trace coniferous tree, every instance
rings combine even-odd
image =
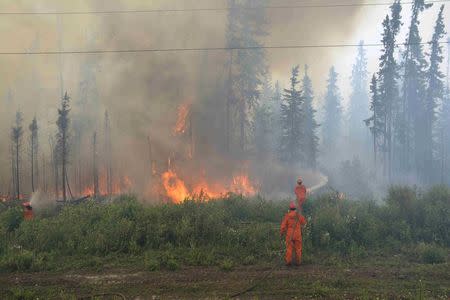
[[[383,45],[382,54],[379,60],[380,69],[378,73],[378,89],[380,101],[383,109],[378,111],[378,118],[384,126],[383,130],[378,132],[378,137],[382,139],[383,169],[385,174],[390,182],[392,174],[392,166],[395,144],[394,137],[402,138],[401,124],[398,120],[400,105],[400,101],[397,82],[399,77],[398,70],[398,65],[395,58],[396,38],[402,24],[400,15],[401,9],[399,1],[396,1],[391,7],[391,18],[387,14],[382,24],[383,26],[383,32],[382,41]]]
[[[366,50],[364,48],[364,42],[360,41],[358,52],[355,64],[353,66],[351,80],[351,84],[352,90],[350,98],[349,124],[350,126],[349,131],[351,138],[358,140],[362,140],[364,133],[364,127],[363,120],[367,115],[369,110],[368,109],[369,98],[367,92],[367,82],[368,78]]]
[[[62,171],[61,177],[63,197],[63,201],[67,201],[67,195],[66,191],[67,183],[67,171],[69,151],[69,129],[70,121],[69,116],[70,108],[69,104],[70,98],[66,92],[61,102],[61,106],[58,110],[58,118],[57,122],[58,132],[56,138],[56,152],[58,161],[61,165]]]
[[[37,122],[36,117],[34,117],[31,124],[29,125],[30,135],[30,151],[31,173],[31,178],[32,192],[36,191],[35,190],[35,184],[36,174],[38,174],[38,167],[37,169],[38,161],[38,126]]]
[[[373,143],[372,141],[373,149],[375,170],[377,169],[377,165],[378,161],[377,158],[377,154],[380,148],[380,140],[383,141],[384,131],[385,131],[384,116],[384,106],[379,95],[377,79],[375,73],[372,78],[370,86],[371,98],[370,104],[371,116],[365,122],[369,128],[373,138]]]
[[[407,47],[404,55],[405,73],[403,83],[403,109],[406,131],[403,157],[404,156],[406,160],[406,171],[414,170],[421,180],[425,181],[424,170],[426,169],[425,162],[426,145],[424,145],[426,130],[423,121],[426,115],[426,111],[423,99],[426,99],[426,76],[427,62],[423,51],[422,40],[419,31],[419,14],[433,4],[425,4],[424,0],[415,0],[413,6],[412,16],[406,43]]]
[[[304,124],[303,131],[303,138],[305,142],[304,149],[304,163],[307,167],[312,168],[316,168],[317,162],[318,143],[319,139],[317,135],[317,130],[319,126],[316,120],[316,111],[313,106],[314,96],[311,79],[308,73],[308,67],[309,66],[305,65],[305,74],[302,80],[302,84],[303,98],[304,102],[303,107]]]
[[[272,151],[273,150],[272,146],[273,126],[274,128],[272,105],[273,92],[269,76],[266,76],[264,81],[260,99],[255,109],[253,121],[254,129],[254,140],[255,150],[257,157],[262,158],[268,158]]]
[[[280,137],[282,132],[281,127],[281,110],[282,98],[282,94],[279,82],[277,81],[274,86],[273,95],[271,103],[272,119],[272,140],[271,138],[272,152],[275,154],[279,148]]]
[[[95,132],[94,131],[92,143],[93,157],[93,182],[94,194],[94,198],[97,198],[99,195],[99,174],[97,164],[98,160],[97,143],[97,133]]]
[[[425,131],[424,135],[425,153],[425,158],[424,165],[426,169],[424,170],[427,183],[431,183],[436,178],[432,178],[435,168],[433,167],[435,162],[432,154],[436,151],[434,134],[436,129],[436,109],[443,99],[445,86],[443,81],[444,75],[440,70],[440,66],[443,61],[443,50],[441,45],[439,44],[441,40],[445,35],[445,28],[443,20],[443,16],[444,4],[440,8],[431,42],[430,63],[427,73],[427,90],[425,108]]]
[[[22,124],[23,120],[22,113],[19,111],[16,113],[15,124],[12,128],[11,133],[11,137],[13,148],[13,162],[14,176],[15,180],[14,180],[16,199],[19,200],[20,198],[20,177],[21,155],[22,137],[23,133],[23,129]]]
[[[230,0],[229,20],[228,39],[229,47],[237,47],[244,48],[251,47],[254,49],[239,49],[235,50],[236,54],[234,60],[232,52],[230,58],[230,80],[229,78],[230,90],[228,100],[227,115],[231,113],[232,109],[228,106],[234,106],[236,117],[239,145],[239,150],[244,152],[248,134],[247,129],[249,122],[249,114],[255,108],[260,96],[259,90],[262,84],[262,78],[266,72],[265,59],[265,52],[259,39],[266,35],[265,28],[267,23],[264,8],[259,0]],[[227,129],[231,121],[231,116],[228,116]],[[253,9],[245,9],[251,7]]]
[[[292,70],[290,81],[290,89],[284,89],[284,94],[283,101],[281,105],[281,128],[280,147],[279,152],[281,161],[288,163],[295,163],[303,161],[303,153],[302,148],[304,144],[302,133],[303,133],[303,126],[304,122],[303,115],[301,108],[303,100],[301,92],[297,87],[299,83],[298,79],[299,71],[299,66],[295,66]]]
[[[332,149],[335,150],[339,140],[341,133],[342,113],[341,102],[341,98],[338,86],[337,85],[338,75],[335,70],[334,66],[330,68],[327,83],[327,89],[325,97],[325,115],[322,127],[323,146],[324,150],[328,150]]]
[[[106,178],[106,188],[108,196],[111,196],[113,191],[112,190],[112,151],[111,132],[110,121],[108,111],[105,111],[105,129],[104,127],[105,141],[104,147],[105,152],[105,156]]]

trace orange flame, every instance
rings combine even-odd
[[[182,203],[189,195],[188,189],[186,187],[183,181],[178,178],[177,174],[170,170],[162,174],[162,182],[163,184],[168,197],[175,203]]]
[[[183,104],[179,106],[177,120],[175,126],[173,130],[174,135],[181,135],[181,134],[185,133],[187,126],[187,119],[190,112],[190,105],[188,104]]]
[[[185,182],[173,171],[169,170],[163,174],[161,178],[165,191],[166,196],[174,203],[178,204],[184,202],[188,197],[197,198],[200,200],[208,200],[220,198],[231,192],[248,196],[252,196],[256,194],[257,190],[251,182],[248,176],[244,174],[240,174],[234,177],[228,187],[225,185],[217,183],[208,183],[205,178],[191,185],[192,189],[189,190]]]
[[[256,194],[257,193],[257,189],[255,187],[251,182],[248,176],[248,175],[243,174],[239,174],[233,178],[232,187],[232,191],[237,194],[241,194],[247,196],[252,196]]]

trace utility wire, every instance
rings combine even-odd
[[[158,52],[186,52],[209,51],[222,51],[239,50],[280,49],[299,49],[322,48],[337,48],[358,47],[362,45],[358,43],[359,44],[336,44],[314,45],[288,45],[270,46],[226,47],[209,47],[187,48],[160,48],[124,49],[84,50],[62,51],[39,51],[17,52],[0,52],[0,55],[57,55],[80,54],[94,54],[123,53],[135,53]],[[431,42],[422,42],[420,43],[402,43],[394,44],[397,46],[424,45],[431,44]],[[363,47],[380,47],[384,45],[381,43],[372,43],[368,44],[363,44]],[[438,42],[438,44],[450,44],[450,41]]]
[[[90,15],[101,14],[105,15],[116,14],[125,14],[148,13],[166,13],[189,12],[215,12],[228,11],[232,9],[228,7],[219,7],[215,8],[211,7],[212,8],[195,8],[173,9],[152,9],[130,10],[109,10],[87,11],[40,11],[32,12],[34,11],[24,12],[0,12],[0,16],[11,15]],[[393,2],[381,2],[379,3],[364,3],[330,4],[311,4],[289,5],[260,6],[238,7],[233,9],[249,10],[254,9],[298,9],[305,8],[303,9],[322,8],[337,8],[360,7],[383,6],[391,6]],[[450,0],[434,0],[432,1],[427,1],[426,4],[441,3],[445,3],[450,2]],[[403,5],[411,5],[415,3],[412,1],[401,3]]]

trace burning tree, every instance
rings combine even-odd
[[[69,125],[70,121],[69,116],[70,108],[69,104],[70,98],[66,92],[61,102],[61,106],[58,110],[58,121],[57,119],[58,132],[56,136],[57,142],[56,146],[56,150],[58,161],[62,167],[62,184],[63,200],[66,201],[67,199],[66,189],[67,183],[67,170],[69,150],[69,142],[68,144],[69,136]]]
[[[22,125],[23,118],[22,117],[22,113],[19,111],[16,113],[15,124],[12,128],[11,134],[11,138],[13,146],[13,171],[15,179],[15,191],[17,200],[21,199],[20,198],[20,157],[22,141],[23,130]]]

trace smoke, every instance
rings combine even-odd
[[[48,174],[39,178],[41,185],[52,186],[49,136],[54,136],[57,108],[59,104],[61,83],[72,98],[72,150],[69,178],[74,193],[79,194],[92,179],[92,135],[95,130],[99,137],[99,149],[103,149],[104,113],[107,109],[111,119],[113,167],[114,180],[121,190],[129,191],[128,180],[132,184],[134,192],[144,195],[156,192],[148,187],[152,181],[151,159],[159,172],[167,168],[168,160],[172,159],[172,164],[183,164],[183,178],[209,176],[220,180],[246,168],[257,177],[268,195],[277,190],[290,190],[300,170],[293,168],[288,171],[274,162],[256,162],[247,167],[243,163],[251,158],[223,157],[224,137],[219,134],[224,126],[226,69],[228,53],[224,51],[194,51],[150,53],[65,55],[60,62],[57,56],[21,56],[1,57],[0,84],[0,137],[4,142],[0,144],[0,190],[10,190],[8,139],[15,110],[23,110],[26,129],[33,116],[37,116],[40,128],[40,165]],[[38,51],[58,49],[60,42],[63,50],[92,49],[188,48],[219,47],[225,45],[226,12],[207,12],[101,15],[69,15],[61,17],[59,29],[55,16],[1,17],[0,22],[0,34],[5,42],[1,51],[32,49]],[[361,27],[355,23],[367,14],[367,8],[347,8],[343,9],[276,9],[268,11],[268,36],[264,38],[264,45],[321,44],[355,42],[353,32]],[[268,65],[274,81],[279,80],[284,87],[292,65],[309,63],[317,99],[320,100],[329,66],[354,56],[352,49],[267,50]],[[5,11],[94,10],[119,10],[148,8],[225,7],[227,1],[152,1],[151,6],[136,0],[114,2],[88,1],[77,3],[55,1],[49,4],[27,1],[18,1],[14,4],[4,4],[0,7]],[[176,161],[176,157],[184,157],[191,141],[188,134],[181,137],[174,136],[173,129],[176,123],[178,106],[191,103],[192,124],[195,143],[195,159],[191,161]],[[29,133],[25,130],[22,155],[22,175],[25,186],[29,187],[27,137]],[[296,5],[298,1],[273,1],[267,5]],[[350,71],[347,65],[340,78],[344,86]],[[381,22],[378,16],[366,22],[365,28]],[[357,39],[377,40],[378,36],[362,36]],[[311,175],[311,183],[316,181],[315,175]],[[38,199],[47,197],[32,195]],[[61,72],[63,81],[58,80]]]

